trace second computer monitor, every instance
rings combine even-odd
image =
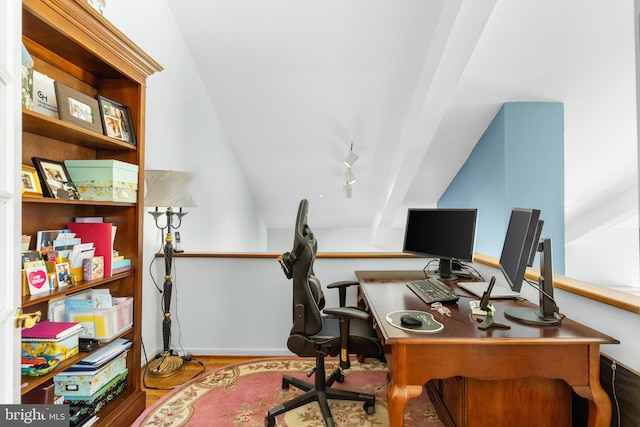
[[[533,241],[541,235],[537,228],[543,226],[539,222],[540,211],[536,209],[527,209],[513,208],[511,214],[499,262],[499,265],[512,290],[519,292],[521,288],[525,275],[526,266],[532,261],[532,250],[534,254],[537,243]]]
[[[477,209],[408,209],[403,252],[439,258],[439,279],[451,279],[456,277],[452,272],[452,260],[469,261],[473,260],[477,216]]]

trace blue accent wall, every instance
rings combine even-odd
[[[503,105],[472,151],[469,157],[438,202],[438,207],[479,208],[475,248],[477,252],[499,257],[511,211],[515,207],[540,209],[544,225],[542,237],[552,238],[553,265],[555,274],[564,274],[564,109],[563,103],[545,102],[511,102]]]

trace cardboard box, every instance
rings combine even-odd
[[[115,160],[66,160],[65,165],[68,170],[72,180],[76,185],[83,199],[88,200],[133,202],[137,201],[138,166]]]
[[[53,381],[55,385],[55,394],[68,398],[76,396],[88,397],[92,396],[115,378],[126,370],[126,358],[128,351],[125,351],[103,367],[95,371],[81,371],[77,372],[61,371],[58,375],[54,376]]]

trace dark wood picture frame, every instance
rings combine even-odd
[[[68,122],[94,132],[101,134],[103,133],[102,121],[100,117],[98,104],[97,100],[55,80],[54,85],[58,110],[58,115],[61,120]]]
[[[114,101],[98,95],[97,98],[100,110],[100,116],[102,121],[103,131],[104,135],[128,143],[132,145],[136,145],[136,140],[129,107]]]
[[[42,188],[35,168],[27,165],[22,165],[21,177],[22,185],[22,197],[34,197],[39,198],[43,197]]]
[[[81,200],[81,197],[77,188],[70,178],[70,175],[63,162],[35,157],[32,158],[34,166],[38,173],[41,183],[43,194],[47,197],[62,199]]]

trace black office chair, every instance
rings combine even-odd
[[[383,352],[380,342],[366,312],[354,307],[345,307],[346,288],[358,282],[338,282],[327,287],[340,289],[340,308],[324,308],[324,315],[320,312],[324,307],[324,298],[319,280],[313,273],[313,265],[317,248],[317,242],[307,222],[308,201],[304,198],[300,203],[295,227],[293,249],[278,258],[287,278],[293,279],[293,325],[286,346],[296,354],[302,357],[316,357],[316,366],[309,376],[315,373],[315,380],[313,384],[287,375],[283,375],[282,388],[287,388],[291,385],[305,391],[305,393],[268,411],[265,421],[265,427],[272,427],[276,425],[276,416],[314,401],[318,402],[327,427],[335,427],[329,407],[328,399],[364,401],[363,409],[370,415],[375,412],[375,396],[330,388],[335,381],[341,382],[345,379],[342,370],[350,367],[349,354],[381,356]],[[340,366],[327,378],[325,368],[325,357],[340,355]]]

